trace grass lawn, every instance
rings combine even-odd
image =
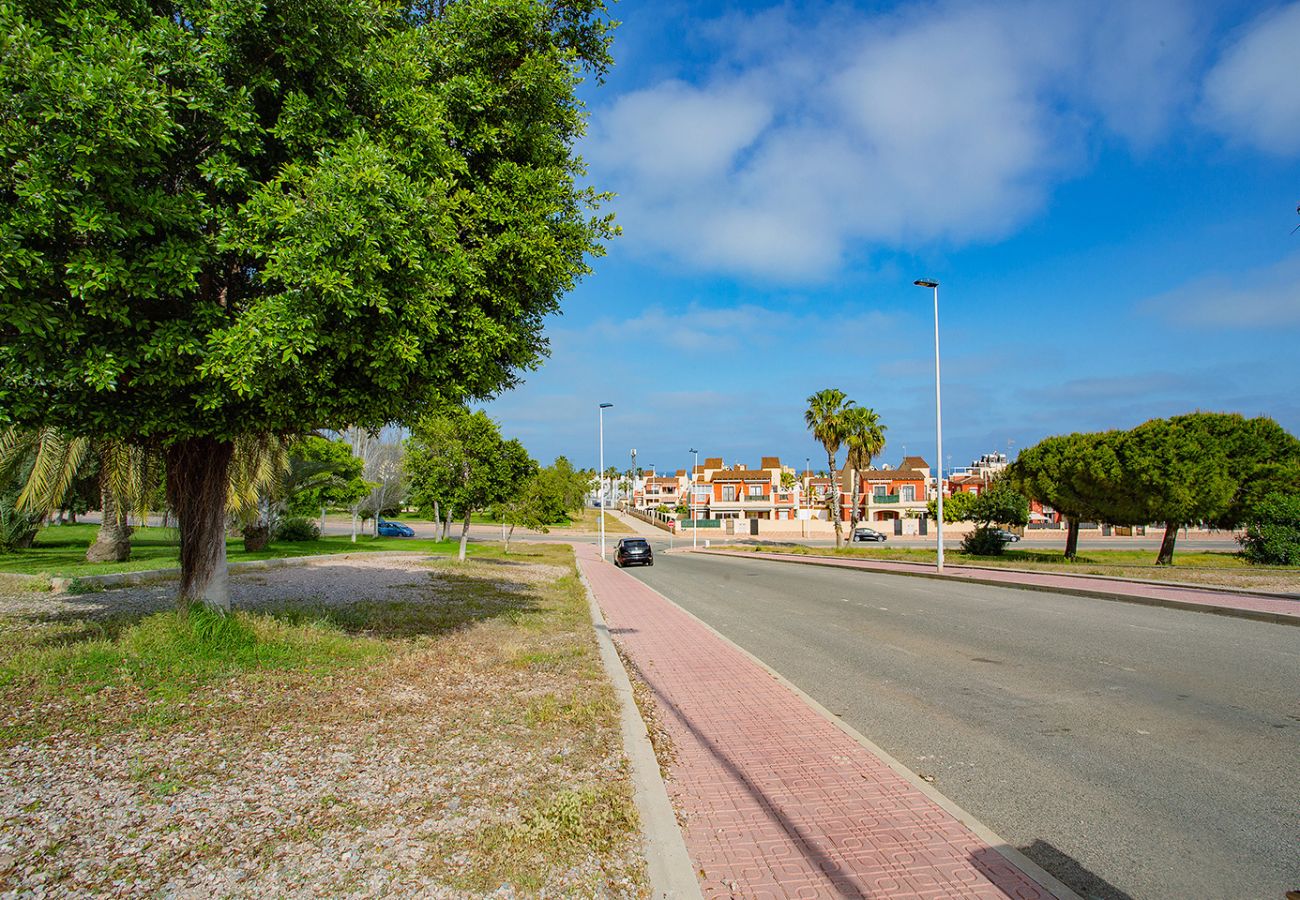
[[[1174,566],[1154,566],[1156,549],[1090,550],[1080,554],[1074,562],[1066,561],[1062,551],[1008,549],[1001,557],[978,557],[952,551],[945,551],[945,563],[1146,579],[1292,593],[1300,591],[1300,568],[1254,566],[1233,552],[1175,552]],[[873,546],[869,547],[819,548],[785,545],[731,545],[725,549],[786,553],[802,555],[876,558],[934,563],[936,554],[934,549]]]
[[[97,525],[61,525],[41,529],[31,549],[0,554],[0,573],[70,576],[175,567],[179,565],[178,534],[175,530],[155,527],[138,527],[132,537],[132,556],[126,563],[86,563],[84,556],[98,529]],[[388,538],[360,535],[354,544],[348,536],[330,536],[307,542],[274,542],[264,551],[250,553],[244,550],[242,539],[227,539],[227,554],[231,562],[272,558],[369,551],[405,550],[438,553],[452,552],[456,543],[421,539]]]
[[[264,592],[231,617],[177,612],[142,588],[83,597],[0,597],[0,876],[0,894],[247,896],[402,895],[648,897],[614,697],[599,662],[583,592],[567,545],[531,545],[504,556],[498,547],[477,547],[474,560],[422,562],[410,559],[325,562],[243,576]],[[328,600],[312,594],[322,583],[335,589]]]
[[[600,509],[585,508],[570,524],[553,526],[557,529],[593,532],[599,531]],[[607,534],[634,534],[633,530],[613,515],[605,515],[605,530]]]

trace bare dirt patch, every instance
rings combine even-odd
[[[0,827],[0,892],[37,896],[83,895],[199,897],[326,896],[647,896],[631,790],[619,740],[616,702],[603,677],[568,547],[551,545],[508,559],[456,563],[415,559],[331,560],[234,579],[236,605],[255,614],[249,622],[306,623],[329,640],[306,661],[157,680],[104,676],[107,684],[85,684],[37,654],[50,645],[76,661],[126,644],[134,620],[171,605],[168,588],[147,588],[74,596],[12,596],[0,604]],[[327,654],[352,648],[358,659],[332,662]]]

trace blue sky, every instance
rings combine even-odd
[[[759,455],[826,462],[801,422],[807,395],[830,386],[875,409],[888,429],[884,462],[918,453],[934,464],[933,314],[930,293],[911,284],[922,275],[939,280],[946,463],[960,467],[982,452],[1022,448],[1052,433],[1132,426],[1149,418],[1200,409],[1268,415],[1300,434],[1300,216],[1300,3],[1108,2],[789,3],[784,5],[624,1],[616,5],[615,68],[603,86],[584,85],[592,119],[582,149],[593,185],[618,194],[611,207],[625,231],[547,327],[553,354],[521,387],[490,403],[488,412],[544,462],[563,452],[579,465],[595,465],[597,403],[613,402],[605,421],[606,463],[627,467],[629,448],[662,471],[688,465],[688,449],[756,465]]]

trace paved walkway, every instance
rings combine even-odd
[[[709,549],[697,552],[874,571],[897,574],[911,574],[1014,586],[1029,586],[1065,593],[1075,593],[1191,609],[1241,614],[1247,617],[1300,624],[1300,599],[1291,599],[1285,596],[1234,592],[1228,589],[1128,580],[1108,577],[947,565],[943,576],[936,576],[934,564],[844,557],[824,557],[777,553],[717,550]]]
[[[576,545],[578,559],[615,638],[652,691],[673,750],[668,783],[675,805],[684,818],[686,843],[706,897],[783,898],[1047,898],[1053,896],[965,825],[732,645],[636,579],[600,560],[593,546]]]

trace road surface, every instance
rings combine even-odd
[[[629,570],[776,669],[1087,898],[1280,898],[1300,882],[1300,628],[1062,595],[749,560],[660,553],[655,567]]]

